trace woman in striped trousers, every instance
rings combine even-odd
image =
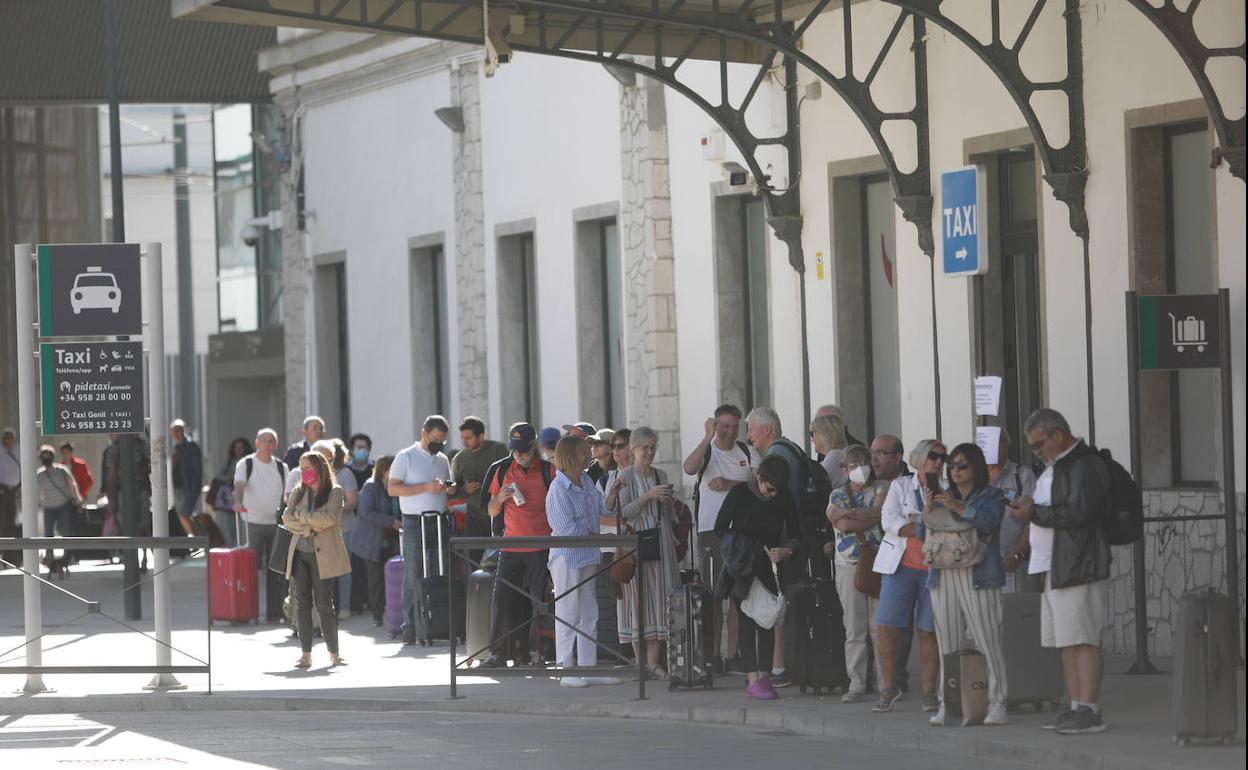
[[[1004,493],[990,485],[985,457],[977,445],[968,443],[957,446],[950,453],[947,467],[950,489],[930,495],[924,514],[925,523],[934,509],[943,507],[960,519],[974,526],[980,542],[986,544],[982,561],[970,567],[929,569],[929,582],[936,634],[941,658],[941,683],[945,681],[944,661],[947,654],[959,650],[965,621],[970,628],[976,647],[987,659],[989,704],[985,725],[997,726],[1007,724],[1007,678],[1002,636],[1002,612],[1001,587],[1004,582],[1004,571],[998,543],[1000,526],[1005,510]],[[932,725],[944,725],[945,717],[942,685],[940,709],[930,720]]]

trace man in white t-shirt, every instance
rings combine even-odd
[[[716,569],[720,562],[720,537],[713,532],[721,506],[732,487],[749,480],[759,459],[748,446],[738,440],[742,412],[736,405],[725,404],[718,407],[705,424],[705,436],[683,461],[683,471],[694,478],[694,506],[698,529],[698,567],[702,578],[710,586],[717,578]],[[737,659],[736,607],[729,601],[728,610],[728,666]],[[714,608],[714,648],[718,657],[722,619],[722,606],[717,602]],[[723,673],[725,662],[718,659],[715,673]]]
[[[404,645],[416,644],[415,606],[414,602],[415,582],[422,572],[425,546],[423,542],[421,513],[431,511],[446,512],[448,493],[453,489],[448,459],[442,451],[450,428],[447,422],[441,415],[431,415],[424,421],[420,441],[396,454],[388,479],[387,490],[391,496],[398,497],[402,519],[402,549],[405,567],[402,603],[405,609],[405,619],[402,630]],[[436,530],[431,529],[431,536],[436,537]]]
[[[267,569],[268,558],[276,535],[277,525],[276,514],[282,503],[287,472],[285,464],[274,455],[278,447],[278,435],[272,428],[263,428],[256,435],[255,452],[238,460],[234,473],[234,512],[241,516],[245,525],[246,545],[256,551],[258,565],[265,578],[265,619],[272,621],[283,621],[282,602],[288,591],[284,577]]]

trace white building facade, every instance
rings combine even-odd
[[[1218,141],[1194,78],[1156,28],[1125,0],[1097,0],[1080,6],[1091,320],[1085,315],[1084,242],[1045,180],[1034,133],[999,78],[960,40],[929,23],[925,37],[927,137],[906,136],[905,120],[886,127],[899,169],[914,169],[922,140],[930,150],[934,255],[898,206],[878,147],[846,101],[804,69],[789,86],[800,118],[800,173],[794,176],[780,152],[765,169],[776,188],[795,188],[801,200],[803,273],[796,272],[752,182],[733,184],[724,169],[748,164],[710,116],[684,94],[644,77],[630,81],[595,64],[521,54],[487,79],[484,51],[464,44],[336,31],[285,31],[260,61],[286,119],[291,149],[282,202],[288,432],[294,437],[305,413],[323,414],[333,434],[366,431],[384,453],[412,443],[426,414],[482,417],[496,439],[517,419],[555,427],[581,419],[617,428],[650,425],[662,433],[659,459],[670,472],[702,436],[703,422],[720,402],[776,406],[789,436],[801,441],[814,406],[838,402],[858,439],[895,432],[908,447],[938,432],[948,447],[975,438],[973,378],[987,373],[1004,377],[1002,424],[1022,450],[1021,420],[1039,405],[1060,409],[1075,428],[1128,464],[1131,433],[1125,294],[1230,292],[1234,436],[1223,436],[1216,371],[1142,374],[1140,440],[1148,513],[1160,516],[1220,514],[1223,441],[1235,447],[1241,613],[1244,571],[1245,184],[1209,157]],[[1150,653],[1169,655],[1174,602],[1188,589],[1225,583],[1224,524],[1212,520],[1149,524],[1146,545]],[[984,168],[988,272],[971,278],[942,276],[940,173],[971,164]],[[870,90],[884,110],[909,111],[916,100],[911,39],[876,64],[875,54],[898,20],[896,7],[874,1],[855,4],[855,72],[874,72]],[[1047,8],[1029,25],[1030,3],[1007,3],[1000,22],[1003,41],[1030,29],[1021,63],[1033,79],[1059,81],[1067,75],[1061,8]],[[1114,621],[1104,634],[1109,650],[1135,649],[1131,549],[1115,552]],[[783,132],[789,107],[783,70],[764,77],[745,119],[758,136]],[[1207,2],[1197,21],[1211,45],[1242,45],[1244,5]],[[842,14],[826,13],[805,30],[803,51],[841,58]],[[1069,141],[1065,103],[1040,92],[1031,101],[1053,147]],[[1244,70],[1217,73],[1228,118],[1244,115]],[[719,89],[717,65],[690,61],[684,79],[704,94]],[[732,66],[730,101],[749,90],[755,69]],[[954,2],[973,21],[978,3]]]

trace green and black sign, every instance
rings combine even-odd
[[[138,335],[142,334],[142,302],[140,248],[137,244],[42,244],[38,246],[39,337],[64,337]]]
[[[118,433],[140,433],[144,428],[143,342],[130,342],[44,343],[40,345],[42,424],[42,432],[47,435]]]
[[[1218,368],[1220,364],[1220,338],[1219,297],[1215,294],[1205,295],[1163,295],[1138,297],[1139,368],[1143,370],[1164,370],[1198,368]]]

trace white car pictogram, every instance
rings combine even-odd
[[[103,272],[101,267],[88,267],[86,272],[77,274],[69,296],[74,315],[80,314],[83,309],[108,309],[115,314],[120,311],[121,293],[114,274]]]

